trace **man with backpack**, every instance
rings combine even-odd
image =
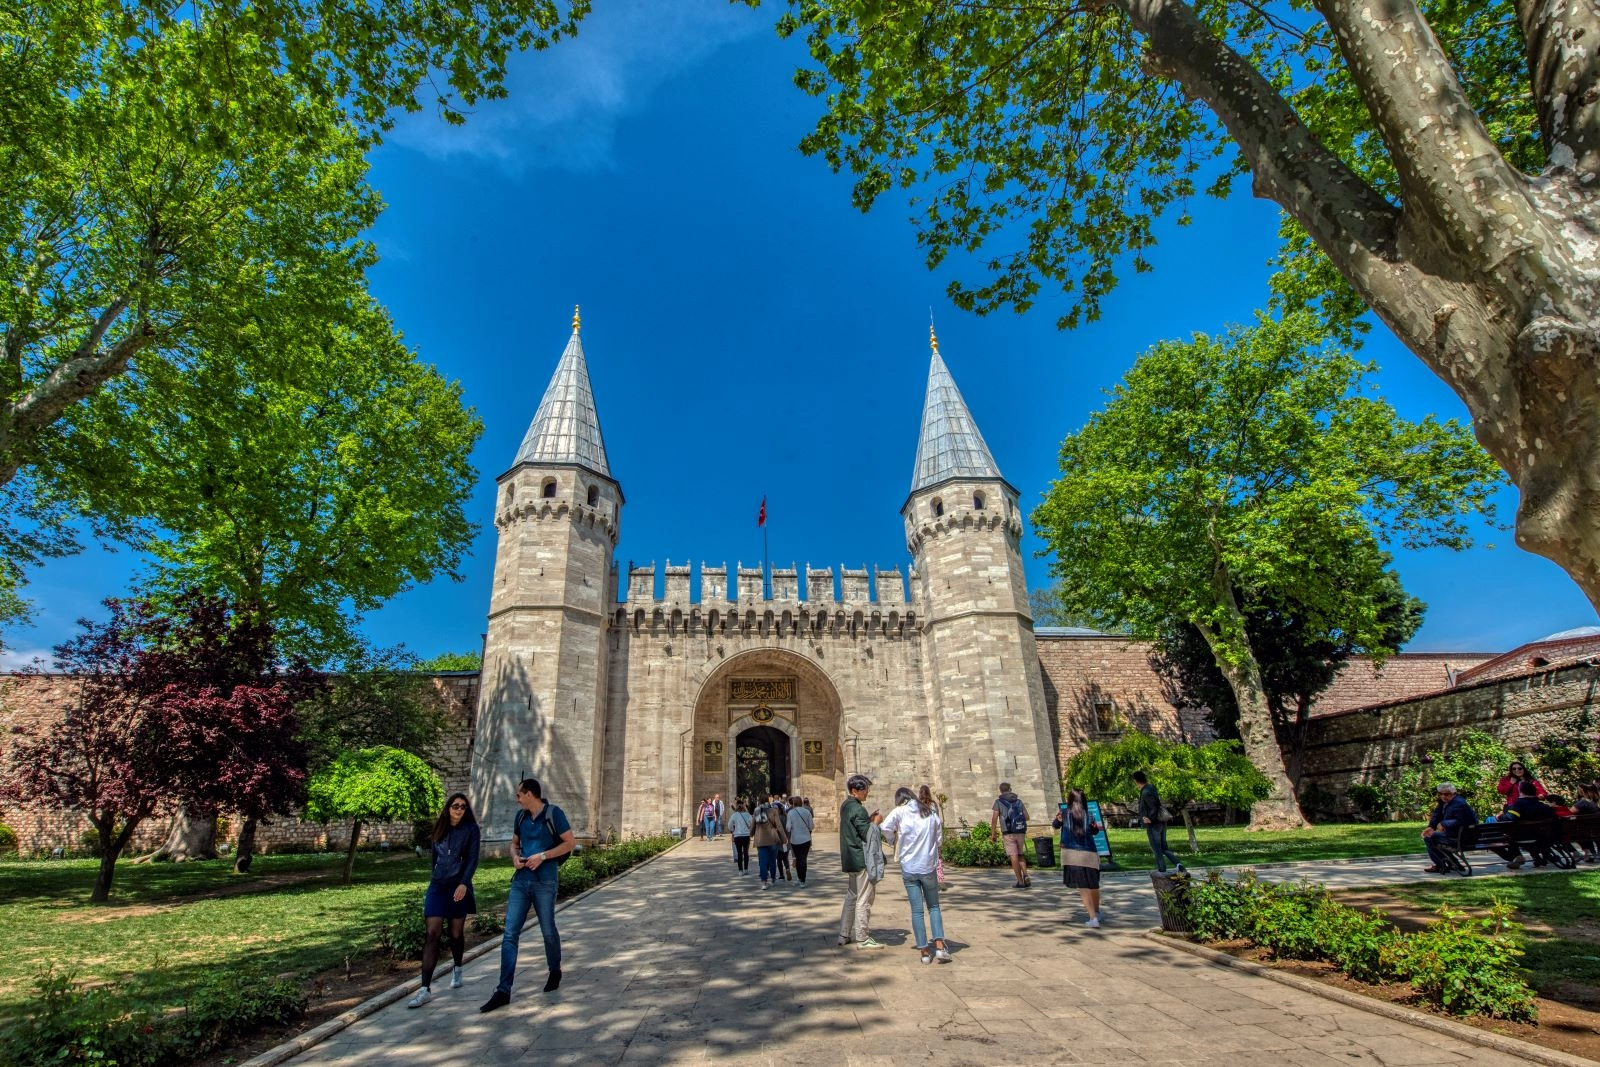
[[[1028,814],[1024,803],[1012,790],[1010,783],[1002,782],[999,786],[999,795],[992,808],[991,819],[991,831],[1003,840],[1005,850],[1016,879],[1014,888],[1031,888],[1024,851],[1028,824]]]
[[[510,843],[514,872],[506,906],[499,985],[479,1012],[490,1012],[508,1004],[516,972],[520,935],[531,910],[535,913],[542,934],[549,974],[544,990],[548,992],[558,989],[561,979],[561,945],[554,918],[559,866],[575,847],[574,835],[563,810],[543,800],[540,781],[530,777],[520,783],[517,795],[519,806]]]

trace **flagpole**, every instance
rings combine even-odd
[[[762,525],[763,539],[763,561],[764,569],[770,576],[770,568],[768,544],[768,529],[767,525],[764,521]],[[766,496],[764,494],[763,501],[763,515],[764,513]]]

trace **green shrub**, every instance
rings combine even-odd
[[[13,853],[18,852],[18,839],[15,830],[0,822],[0,854]]]
[[[970,829],[969,840],[977,842],[987,842],[993,839],[993,834],[992,827],[987,823],[980,823]]]
[[[79,851],[95,857],[101,856],[101,841],[100,834],[97,828],[91,827],[79,835],[78,844]]]
[[[422,900],[418,899],[414,903],[395,908],[377,928],[377,947],[381,952],[399,959],[420,959],[426,938],[426,923],[423,913]]]
[[[989,824],[979,824],[971,828],[969,837],[947,836],[942,846],[941,854],[945,862],[951,866],[977,868],[1007,867],[1009,863],[1002,841],[993,836]],[[1029,866],[1037,866],[1037,858],[1030,838],[1024,844],[1024,856]]]
[[[1209,871],[1203,879],[1191,879],[1183,898],[1186,917],[1191,929],[1201,940],[1234,940],[1247,937],[1251,927],[1251,900],[1258,884],[1253,871],[1246,870],[1235,883],[1227,883],[1217,871]]]
[[[1509,920],[1511,908],[1503,903],[1496,903],[1487,918],[1474,918],[1453,909],[1440,908],[1440,918],[1422,930],[1402,938],[1394,954],[1398,976],[1406,979],[1431,1003],[1452,1014],[1533,1021],[1538,1017],[1534,997],[1516,961],[1523,953],[1517,943],[1521,927]]]
[[[1388,818],[1394,807],[1388,791],[1377,785],[1365,783],[1354,783],[1346,789],[1346,796],[1358,814],[1370,820],[1380,820]]]
[[[1248,935],[1255,943],[1270,950],[1277,958],[1302,960],[1320,958],[1314,911],[1324,894],[1289,885],[1263,885],[1257,882],[1259,890],[1250,902],[1250,927]]]
[[[469,926],[473,933],[484,936],[492,935],[503,930],[504,920],[500,913],[492,912],[479,912],[472,916],[469,922]]]
[[[214,1051],[246,1034],[266,1026],[287,1023],[304,1015],[308,1000],[297,982],[246,973],[222,973],[209,976],[189,995],[184,1013],[168,1019],[167,1026],[176,1031],[178,1046],[191,1056]]]
[[[1341,972],[1359,981],[1375,983],[1396,978],[1393,958],[1400,936],[1382,911],[1365,912],[1341,904],[1324,895],[1316,904],[1313,913],[1319,955],[1333,962]]]

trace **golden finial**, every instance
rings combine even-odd
[[[580,309],[580,305],[575,305],[572,322],[572,326],[574,333],[579,332],[581,324]]]
[[[933,354],[939,355],[939,345],[933,323],[932,323],[930,314],[930,345]]]

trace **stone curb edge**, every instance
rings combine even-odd
[[[1523,1060],[1559,1067],[1594,1067],[1596,1061],[1551,1049],[1512,1037],[1490,1032],[1403,1006],[1390,1003],[1286,972],[1165,934],[1158,930],[1148,930],[1142,935],[1147,939],[1161,945],[1197,956],[1214,964],[1243,971],[1352,1007],[1393,1020],[1420,1027],[1472,1044],[1508,1054]]]
[[[327,1040],[351,1025],[404,998],[420,987],[420,977],[415,977],[374,996],[343,1013],[244,1062],[238,1067],[275,1067]],[[641,862],[558,904],[555,911],[559,913],[590,895],[648,866],[688,842],[686,838]],[[499,947],[499,943],[491,938],[465,953],[462,962],[469,963]]]
[[[1374,865],[1391,862],[1428,860],[1429,856],[1423,853],[1360,857],[1345,857],[1316,860],[1301,860],[1191,867],[1187,871],[1192,875],[1202,875],[1211,871],[1224,872],[1241,871],[1249,869],[1266,870],[1298,867],[1329,866]],[[1155,872],[1144,869],[1119,869],[1115,871],[1105,871],[1102,875],[1147,875]]]

